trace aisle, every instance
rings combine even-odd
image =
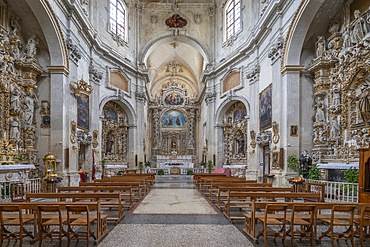
[[[142,246],[159,247],[193,246],[216,247],[231,246],[235,247],[242,246],[254,246],[248,239],[219,212],[209,204],[195,188],[190,177],[178,177],[159,177],[156,182],[155,186],[139,205],[131,213],[127,214],[121,223],[117,225],[99,245],[99,247],[118,246],[138,247]]]

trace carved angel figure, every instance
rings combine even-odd
[[[361,91],[357,97],[358,100],[359,114],[363,122],[367,122],[370,121],[370,89],[368,85],[364,83],[361,87]]]
[[[367,25],[365,20],[361,15],[359,10],[355,10],[354,13],[354,18],[355,18],[352,25],[353,26],[352,33],[352,42],[356,44],[362,40],[364,38],[368,31],[367,29]]]

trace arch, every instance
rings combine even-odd
[[[102,116],[103,112],[103,109],[106,104],[110,101],[113,101],[118,104],[124,109],[126,114],[127,114],[128,124],[131,126],[136,126],[137,118],[134,109],[128,101],[120,97],[116,96],[108,96],[101,100],[101,101],[99,105],[99,111]]]
[[[51,67],[63,67],[64,71],[68,73],[69,65],[68,54],[65,41],[60,24],[48,0],[42,0],[38,1],[30,0],[25,0],[33,12],[43,32],[44,33],[50,56],[50,63]]]
[[[174,41],[174,39],[173,35],[165,35],[167,36],[158,37],[151,40],[143,47],[142,52],[139,59],[141,63],[145,64],[145,62],[149,56],[152,52],[152,51],[163,44],[169,43]],[[176,41],[179,42],[187,44],[197,49],[198,51],[203,57],[205,61],[205,64],[208,64],[210,60],[209,57],[210,57],[206,51],[206,49],[195,39],[194,38],[182,35],[178,35],[180,36],[176,36]]]
[[[238,96],[233,96],[233,97],[225,99],[220,105],[217,110],[215,116],[215,121],[216,119],[215,125],[219,125],[223,123],[223,117],[224,115],[231,105],[237,102],[242,102],[246,108],[248,118],[250,115],[250,106],[249,102],[246,98]]]
[[[325,1],[324,0],[316,1],[306,0],[302,0],[302,1],[294,15],[293,19],[288,30],[288,32],[285,38],[282,54],[281,71],[285,71],[289,67],[297,67],[299,70],[302,66],[300,64],[301,55],[303,44],[305,40],[305,37],[317,12],[322,5]]]

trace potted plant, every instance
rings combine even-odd
[[[164,175],[164,173],[165,173],[163,169],[159,169],[157,173],[157,175]]]
[[[200,162],[199,163],[199,164],[201,168],[205,168],[207,164],[205,163],[207,162],[202,161]]]
[[[193,175],[193,170],[192,169],[188,169],[187,171],[187,175]]]
[[[207,166],[208,173],[211,173],[213,169],[213,162],[210,160],[209,159]]]
[[[144,162],[140,161],[139,164],[139,168],[141,174],[144,168]]]
[[[298,163],[298,157],[296,155],[292,154],[293,155],[288,156],[287,160],[288,168],[289,168],[294,171],[298,171],[299,168]]]

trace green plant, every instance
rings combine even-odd
[[[193,170],[192,169],[188,169],[187,171],[187,175],[193,175]]]
[[[157,175],[164,175],[165,173],[163,169],[159,169],[157,172]]]
[[[299,170],[298,161],[298,157],[296,155],[292,154],[293,155],[288,156],[287,160],[288,168],[293,169],[291,170],[297,171]]]
[[[102,166],[102,173],[101,178],[104,178],[105,174],[105,170],[107,162],[107,160],[105,159],[101,160],[100,162]]]
[[[314,165],[309,166],[309,171],[308,178],[314,180],[320,180],[321,174],[320,169],[316,167],[318,166],[316,164],[312,164]]]
[[[351,167],[351,168],[344,171],[344,177],[347,183],[358,183],[359,172],[360,171],[356,168]]]
[[[151,167],[151,162],[149,161],[147,161],[144,163],[145,167]]]
[[[210,160],[209,160],[207,165],[207,169],[209,173],[211,173],[213,169],[213,162]]]
[[[200,163],[199,161],[199,165],[202,167],[205,167],[207,165],[206,162],[202,161]]]
[[[139,161],[141,162],[137,163],[139,164],[139,168],[140,172],[141,173],[144,168],[144,162]]]
[[[19,160],[21,164],[23,164],[23,160],[24,160],[28,157],[26,155],[22,154],[21,153],[18,157],[18,161]]]

